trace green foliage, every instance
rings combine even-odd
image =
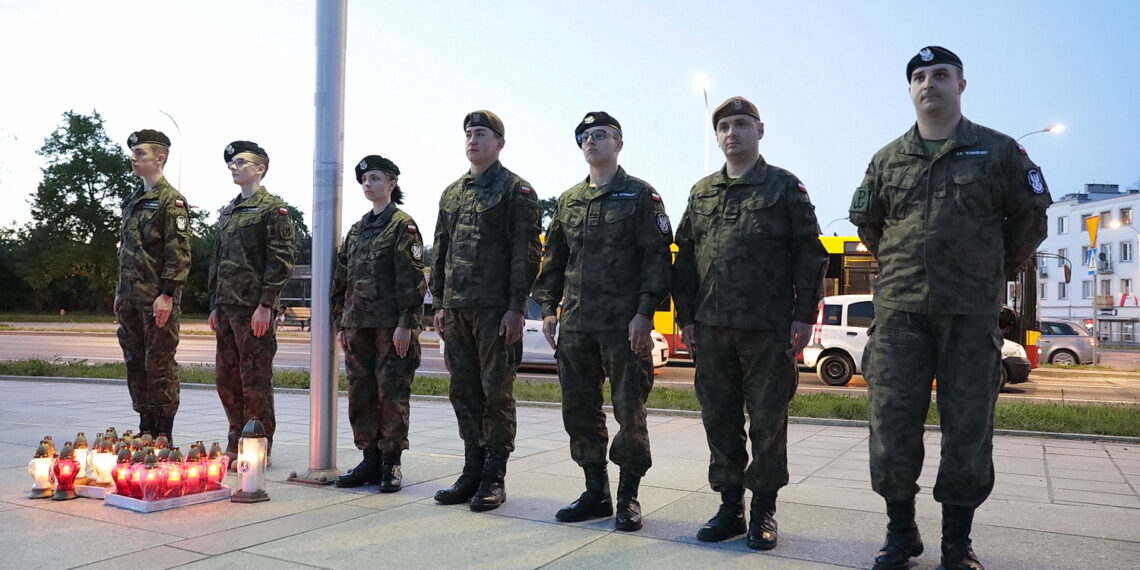
[[[540,199],[539,204],[541,208],[542,217],[541,218],[541,226],[544,232],[553,216],[556,210],[558,199],[557,197],[547,197],[549,198]]]

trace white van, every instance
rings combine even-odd
[[[827,296],[821,302],[811,344],[802,351],[804,366],[815,368],[818,375],[824,383],[833,386],[847,385],[855,374],[862,374],[861,363],[867,339],[867,330],[874,318],[874,307],[871,294]],[[1002,386],[1028,381],[1030,366],[1024,347],[1005,338],[1002,349]]]

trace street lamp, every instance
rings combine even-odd
[[[1018,142],[1023,139],[1031,135],[1035,134],[1048,132],[1058,134],[1064,132],[1067,127],[1063,124],[1057,123],[1059,124],[1054,124],[1039,130],[1033,131],[1025,134],[1021,136],[1016,139]]]
[[[169,113],[159,108],[158,111],[167,117],[171,121],[175,128],[178,135],[179,144],[184,146],[184,139],[181,133],[180,128],[174,118]],[[178,190],[182,190],[181,178],[182,164],[186,155],[185,150],[181,150],[183,158],[178,159]]]
[[[710,121],[708,95],[708,89],[710,85],[710,78],[704,74],[696,74],[692,79],[692,89],[702,92],[704,101],[704,113],[705,117],[704,126],[704,170],[703,174],[708,174],[709,168],[709,145]]]

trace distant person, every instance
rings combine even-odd
[[[279,198],[268,193],[262,182],[269,166],[269,157],[264,149],[251,141],[234,141],[225,147],[223,157],[234,183],[242,190],[221,212],[217,226],[216,241],[210,265],[208,283],[211,311],[207,322],[216,335],[216,389],[228,419],[228,439],[226,453],[232,460],[236,459],[241,431],[250,418],[257,417],[265,428],[271,453],[276,424],[272,382],[273,362],[277,349],[275,330],[276,315],[280,309],[280,294],[293,272],[295,246],[294,229],[288,205]],[[236,470],[236,461],[229,463]]]
[[[672,233],[660,196],[648,183],[627,174],[617,161],[623,146],[621,125],[606,112],[589,112],[575,128],[575,138],[589,167],[589,176],[562,194],[546,235],[545,256],[533,293],[542,310],[544,335],[555,352],[562,391],[562,413],[573,460],[584,469],[586,489],[578,499],[555,514],[559,521],[572,522],[614,515],[607,470],[608,433],[603,408],[603,384],[610,377],[614,414],[620,427],[610,450],[610,458],[620,467],[615,528],[630,532],[642,528],[641,508],[637,498],[640,481],[652,464],[645,405],[653,382],[652,341],[653,314],[668,295]]]
[[[453,485],[434,494],[440,504],[468,503],[473,511],[493,510],[506,500],[504,482],[507,460],[514,449],[517,426],[513,385],[522,350],[522,331],[528,295],[538,270],[540,251],[540,209],[537,196],[530,184],[501,165],[498,157],[505,144],[503,122],[490,111],[473,111],[463,121],[470,170],[446,188],[441,197],[436,227],[430,288],[434,301],[434,326],[444,343],[444,358],[451,375],[449,397],[457,417],[460,436],[464,440],[465,458],[462,474]]]
[[[180,402],[180,388],[175,357],[179,339],[180,300],[190,265],[190,217],[185,197],[168,182],[163,174],[171,143],[167,135],[155,130],[145,129],[131,134],[128,139],[132,172],[144,183],[123,201],[121,234],[118,252],[118,281],[113,305],[119,324],[117,334],[127,369],[127,380],[133,408],[140,416],[139,431],[173,436],[173,424]]]
[[[355,487],[377,483],[380,493],[398,492],[402,486],[401,455],[408,446],[411,385],[421,359],[418,316],[422,308],[426,289],[424,274],[422,238],[416,222],[396,205],[403,203],[403,192],[398,184],[399,168],[390,160],[377,155],[368,155],[355,168],[356,179],[373,208],[351,227],[338,253],[331,305],[339,343],[344,350],[349,394],[348,412],[355,446],[363,452],[363,461],[334,483],[339,487]]]
[[[822,288],[828,258],[820,240],[814,208],[804,185],[791,172],[767,163],[758,150],[765,131],[755,105],[742,97],[732,97],[715,109],[712,118],[719,145],[727,160],[723,169],[695,183],[676,236],[678,251],[674,267],[673,294],[684,341],[695,357],[695,385],[711,455],[709,483],[721,496],[722,503],[716,515],[697,531],[699,541],[718,542],[746,532],[748,547],[767,551],[777,545],[776,503],[778,491],[788,483],[787,456],[787,409],[799,383],[795,357],[808,343]],[[744,489],[752,490],[750,521],[745,526]],[[743,406],[748,412],[748,431],[746,436]],[[751,463],[745,445],[751,440]]]
[[[942,505],[942,566],[948,569],[983,568],[972,548],[970,534],[975,509],[983,503],[993,488],[992,436],[994,409],[1000,384],[1001,337],[998,321],[1007,282],[1047,235],[1046,209],[1052,202],[1040,170],[1012,138],[964,119],[960,100],[966,85],[961,59],[945,48],[929,45],[912,57],[905,70],[918,121],[909,131],[874,154],[850,206],[850,218],[864,244],[877,259],[880,271],[874,294],[875,312],[862,362],[870,400],[870,470],[873,489],[885,498],[889,520],[885,544],[876,556],[874,569],[902,569],[924,549],[915,521],[915,499],[924,456],[924,426],[934,377],[938,377],[938,408],[942,431],[942,453],[933,495]]]

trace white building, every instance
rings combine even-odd
[[[1140,212],[1140,189],[1130,189],[1122,192],[1116,184],[1085,184],[1085,191],[1063,196],[1048,209],[1049,232],[1039,251],[1056,257],[1039,257],[1038,299],[1041,318],[1059,318],[1092,324],[1095,314],[1101,338],[1114,342],[1136,343],[1140,334],[1140,303],[1135,293],[1140,284],[1140,263],[1137,258],[1140,235],[1140,228],[1135,222],[1135,215]],[[1092,251],[1086,220],[1093,216],[1101,216],[1096,235],[1097,247],[1095,260],[1091,259]],[[1070,284],[1064,281],[1064,258],[1072,263],[1072,275]],[[1096,269],[1091,272],[1090,261]]]

